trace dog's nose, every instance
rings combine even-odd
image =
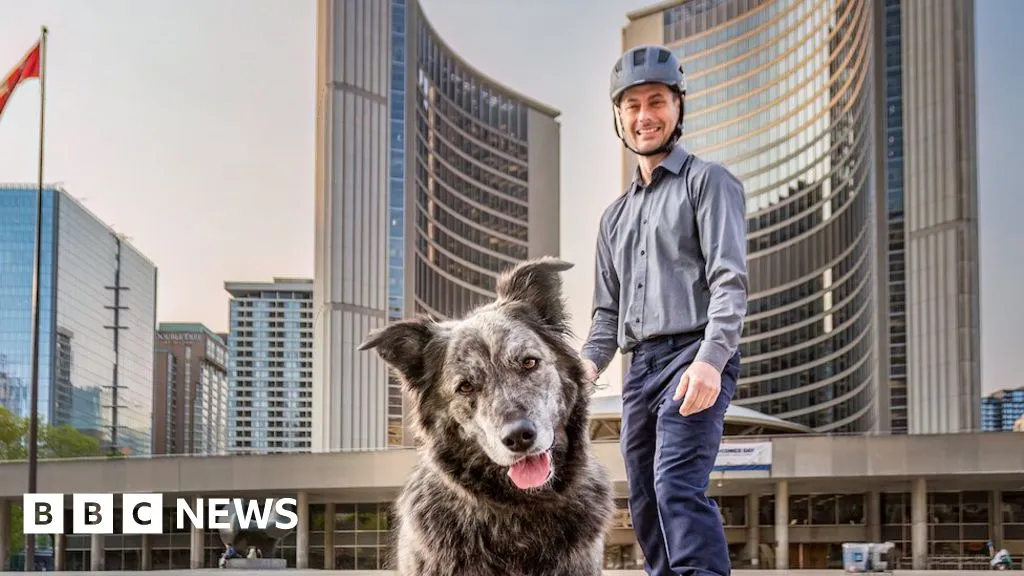
[[[502,430],[502,441],[505,447],[514,452],[523,452],[528,450],[532,447],[537,435],[535,425],[529,420],[524,419],[515,421],[505,425]]]

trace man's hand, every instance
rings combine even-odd
[[[586,378],[589,384],[595,384],[598,377],[598,372],[595,362],[585,358],[581,360],[583,362],[585,378]]]
[[[717,369],[706,362],[698,361],[692,363],[682,376],[673,399],[675,401],[685,398],[680,407],[679,413],[684,416],[689,416],[700,412],[714,405],[718,398],[721,388],[721,375]]]

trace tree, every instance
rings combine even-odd
[[[105,455],[99,440],[67,425],[56,426],[39,423],[37,440],[37,460],[91,457],[101,457]],[[28,445],[30,422],[29,418],[16,415],[0,404],[0,461],[23,461],[28,459]],[[24,550],[23,517],[21,505],[12,502],[9,558]],[[48,543],[49,537],[37,537],[37,546]],[[0,570],[7,568],[0,566]]]

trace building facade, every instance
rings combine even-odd
[[[256,454],[310,451],[313,407],[313,383],[312,360],[314,314],[313,309],[313,281],[309,279],[274,278],[272,282],[225,282],[225,288],[231,296],[229,341],[227,447],[229,452],[237,454]]]
[[[1016,430],[1017,422],[1024,418],[1024,387],[1008,390],[999,390],[983,398],[981,406],[982,431],[1005,431]]]
[[[154,453],[159,454],[223,454],[227,450],[228,358],[227,342],[200,323],[161,323],[158,328],[154,378]]]
[[[928,3],[903,0],[901,5],[904,166],[904,194],[907,294],[907,383],[908,433],[940,433],[976,430],[980,427],[980,340],[977,139],[974,0],[940,0]]]
[[[98,439],[103,449],[130,454],[149,454],[152,449],[152,381],[156,320],[156,266],[121,236],[60,187],[45,186],[43,192],[41,274],[40,291],[39,418],[41,423],[71,426]],[[0,402],[17,415],[29,417],[32,359],[32,303],[37,185],[0,185]]]
[[[559,112],[512,90],[469,66],[443,42],[414,0],[319,0],[317,18],[317,87],[318,93],[316,215],[316,377],[314,450],[367,449],[408,444],[401,391],[374,353],[355,350],[369,331],[417,313],[442,318],[460,314],[494,297],[495,280],[502,271],[526,258],[559,253]]]
[[[844,542],[893,542],[897,570],[989,570],[988,540],[1009,551],[1019,571],[1024,550],[1024,456],[1017,433],[1010,433],[838,437],[797,435],[727,438],[724,447],[744,447],[757,456],[744,471],[725,465],[713,472],[708,491],[719,507],[733,568],[842,570]],[[393,569],[393,502],[420,456],[415,449],[392,449],[379,451],[196,458],[176,457],[122,461],[48,461],[40,463],[40,491],[124,493],[137,491],[162,492],[165,498],[226,497],[261,498],[291,496],[297,501],[300,524],[283,538],[272,555],[285,559],[289,568],[357,571]],[[225,548],[217,529],[174,529],[174,508],[165,507],[162,535],[70,534],[70,514],[65,512],[65,534],[55,537],[55,570],[142,570],[214,568]],[[594,442],[594,453],[613,481],[618,508],[605,540],[605,569],[626,569],[641,576],[643,559],[629,519],[625,467],[617,441],[611,436]],[[7,502],[21,502],[25,462],[0,463],[0,527]],[[7,544],[0,530],[0,569]],[[119,509],[114,514],[115,527],[120,524]]]
[[[977,428],[979,395],[975,154],[972,49],[973,3],[828,0],[691,0],[665,3],[630,14],[623,36],[625,48],[647,43],[665,44],[679,56],[688,77],[683,144],[693,153],[724,164],[744,182],[748,198],[748,259],[751,291],[741,349],[745,361],[734,403],[830,433],[889,430],[929,433],[970,430]],[[937,102],[943,113],[925,101],[926,90],[941,88],[956,96]],[[927,119],[941,114],[942,139],[931,137]],[[624,150],[624,187],[632,177],[636,161]],[[947,202],[931,191],[936,181],[944,181]],[[939,17],[946,25],[927,29],[919,27]],[[928,52],[928,63],[906,56]],[[925,335],[950,334],[942,340]]]

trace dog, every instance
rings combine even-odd
[[[496,285],[497,300],[474,309],[460,319],[437,321],[425,316],[399,321],[369,333],[359,350],[374,349],[401,381],[411,415],[410,426],[420,443],[421,458],[397,499],[393,566],[401,576],[600,576],[614,502],[608,473],[592,455],[589,432],[589,401],[593,383],[588,381],[579,357],[569,342],[571,331],[563,298],[560,274],[574,265],[556,258],[544,257],[523,262],[501,274]]]

